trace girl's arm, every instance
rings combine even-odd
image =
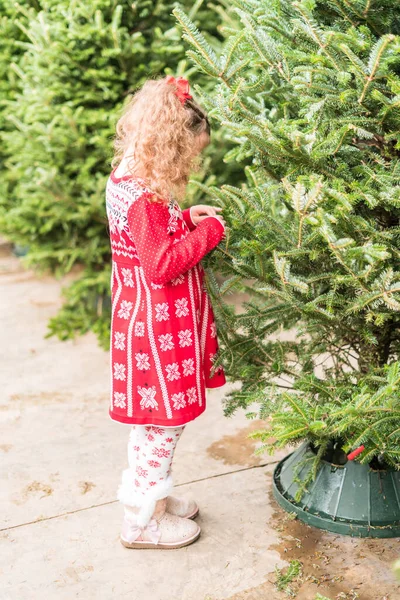
[[[204,219],[183,239],[175,243],[173,236],[167,233],[167,227],[170,214],[167,207],[147,201],[151,193],[145,192],[131,204],[128,210],[127,217],[131,237],[135,245],[146,278],[156,284],[164,284],[190,269],[196,264],[220,242],[225,232],[225,228],[222,222],[216,217],[208,217]]]
[[[189,208],[182,210],[182,214],[185,221],[190,231],[193,231],[197,226],[193,221],[191,217],[190,211],[192,207],[189,207]]]

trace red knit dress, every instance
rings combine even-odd
[[[198,417],[206,408],[206,388],[215,388],[226,384],[224,369],[220,366],[212,378],[210,372],[218,346],[216,325],[213,310],[204,282],[204,270],[199,260],[220,243],[224,233],[224,226],[217,217],[207,217],[196,226],[191,220],[190,209],[182,210],[174,199],[166,205],[150,202],[151,192],[141,179],[128,177],[116,178],[114,169],[106,184],[106,206],[109,225],[112,256],[111,294],[112,304],[110,352],[111,388],[109,412],[111,419],[124,423],[154,425],[174,427],[182,425]]]

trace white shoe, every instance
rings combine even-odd
[[[149,523],[143,527],[139,527],[136,523],[135,513],[135,509],[128,509],[124,518],[120,540],[125,547],[132,549],[172,549],[184,547],[194,542],[199,538],[201,531],[200,527],[192,520],[172,514],[166,511],[167,498],[157,501],[156,509]]]
[[[199,512],[199,507],[193,499],[187,498],[183,498],[172,496],[168,496],[167,499],[166,511],[173,515],[174,515],[189,519],[193,519],[198,516]]]

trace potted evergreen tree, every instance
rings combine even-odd
[[[233,0],[237,20],[221,31],[226,36],[220,52],[213,50],[183,11],[178,8],[173,11],[191,48],[188,56],[215,81],[215,93],[201,97],[215,123],[219,122],[236,146],[224,160],[242,163],[248,182],[240,188],[228,186],[204,188],[214,202],[222,205],[230,230],[224,247],[217,248],[211,263],[227,279],[219,286],[209,269],[207,282],[213,298],[222,346],[214,368],[223,363],[231,381],[240,381],[242,386],[227,393],[224,410],[228,416],[240,407],[248,409],[247,417],[257,417],[250,405],[259,404],[258,416],[268,422],[266,428],[251,435],[263,441],[260,451],[270,451],[290,445],[303,444],[277,467],[274,480],[275,494],[281,505],[318,527],[355,535],[386,536],[400,535],[400,391],[400,223],[400,5],[393,0],[375,3],[358,0],[317,1]],[[223,298],[236,289],[251,295],[239,315]]]

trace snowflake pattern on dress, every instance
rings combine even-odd
[[[121,269],[124,281],[124,285],[128,287],[134,287],[133,277],[132,270],[128,268],[123,268]]]
[[[124,232],[128,232],[129,227],[127,221],[127,211],[129,207],[129,200],[122,194],[113,194],[112,204],[107,198],[106,201],[106,209],[107,215],[110,225],[110,230],[114,235],[118,230],[120,234]]]
[[[185,278],[183,274],[181,274],[176,277],[177,278],[172,279],[170,283],[175,286],[180,284],[184,282]]]
[[[125,408],[126,406],[126,396],[124,393],[114,392],[114,404],[119,408]]]
[[[113,368],[114,366],[114,379],[123,381],[127,378],[125,373],[126,367],[124,364],[118,363],[114,363]]]
[[[155,318],[158,321],[163,321],[163,320],[167,321],[169,318],[169,308],[168,304],[165,302],[163,303],[159,303],[155,304],[155,309],[156,313]]]
[[[214,322],[213,321],[210,325],[210,334],[212,338],[215,338],[217,334],[216,327],[216,323]]]
[[[149,354],[145,353],[136,353],[135,356],[136,362],[137,360],[137,365],[136,365],[139,370],[146,370],[150,369]]]
[[[165,333],[167,334],[162,334],[158,336],[159,341],[160,345],[160,349],[163,351],[167,351],[173,349],[174,347],[173,337],[171,333]]]
[[[119,332],[115,331],[114,334],[115,339],[114,344],[114,348],[121,350],[125,350],[125,340],[126,336],[123,332]]]
[[[179,341],[179,345],[182,347],[191,346],[193,342],[192,339],[192,332],[189,328],[185,330],[180,330],[178,333]]]
[[[164,367],[167,373],[167,380],[172,381],[180,378],[179,367],[178,362],[173,362],[175,363],[168,364]]]
[[[154,409],[158,409],[158,403],[155,399],[156,391],[156,387],[152,386],[148,388],[139,386],[137,386],[138,391],[141,397],[140,404],[142,409],[149,408]]]
[[[173,233],[177,230],[178,226],[178,222],[181,215],[180,207],[177,202],[173,199],[171,199],[168,204],[168,210],[170,215],[167,226],[167,233]]]
[[[110,210],[109,212],[107,207],[107,213],[109,225],[110,232],[113,234],[115,234],[117,230],[116,223],[116,221],[114,215]]]
[[[160,284],[153,282],[143,273],[142,258],[152,261],[159,246],[151,241],[152,223],[157,227],[162,225],[158,241],[166,247],[187,238],[185,243],[190,242],[189,233],[193,228],[188,213],[182,215],[179,205],[171,201],[169,211],[149,210],[149,224],[132,220],[128,223],[129,210],[134,203],[141,208],[148,202],[144,195],[147,191],[141,183],[134,180],[121,179],[117,182],[111,179],[108,183],[106,199],[111,231],[111,248],[113,256],[111,283],[112,303],[113,307],[111,357],[112,382],[110,416],[122,422],[158,422],[171,427],[177,421],[182,423],[202,412],[203,383],[202,372],[210,377],[210,360],[203,362],[204,348],[206,357],[215,352],[215,331],[212,318],[208,320],[203,310],[204,302],[200,292],[205,291],[204,285],[191,269],[177,274],[179,270],[175,269],[174,278]],[[193,254],[202,252],[198,246],[206,246],[205,238],[216,239],[218,233],[210,229],[210,236],[205,236],[199,244],[187,244]],[[161,438],[156,446],[173,446],[164,437],[156,436]],[[201,263],[197,263],[198,275],[203,278]],[[138,236],[133,236],[135,223],[139,225]],[[154,476],[149,466],[149,481],[156,481]],[[167,222],[170,234],[173,229],[175,235],[167,236]],[[175,432],[170,431],[170,437],[175,440]],[[148,225],[149,235],[142,234]],[[206,319],[204,325],[200,326],[202,318]],[[144,462],[141,466],[147,469],[148,465]],[[195,335],[197,323],[199,335]],[[142,284],[143,274],[147,281]],[[136,250],[135,239],[139,243]],[[216,221],[209,218],[208,223]]]
[[[138,321],[135,323],[135,327],[134,332],[135,336],[142,337],[144,336],[144,329],[145,325],[144,322],[140,321]]]
[[[187,389],[188,404],[191,404],[197,401],[197,395],[195,386]]]
[[[187,316],[189,313],[188,303],[188,299],[185,297],[178,299],[175,302],[175,308],[176,306],[175,314],[176,316],[181,317]]]
[[[193,374],[195,369],[194,366],[194,359],[192,358],[187,358],[189,359],[185,359],[182,361],[183,373],[184,376],[188,376]]]
[[[173,244],[175,244],[185,239],[188,234],[188,232],[186,231],[184,232],[183,232],[179,238],[177,237],[173,240]]]
[[[132,309],[133,305],[133,303],[129,301],[123,300],[120,305],[120,308],[118,312],[118,317],[128,320]]]
[[[173,394],[171,398],[173,402],[173,407],[178,410],[185,407],[186,403],[185,396],[183,392],[181,392]]]

